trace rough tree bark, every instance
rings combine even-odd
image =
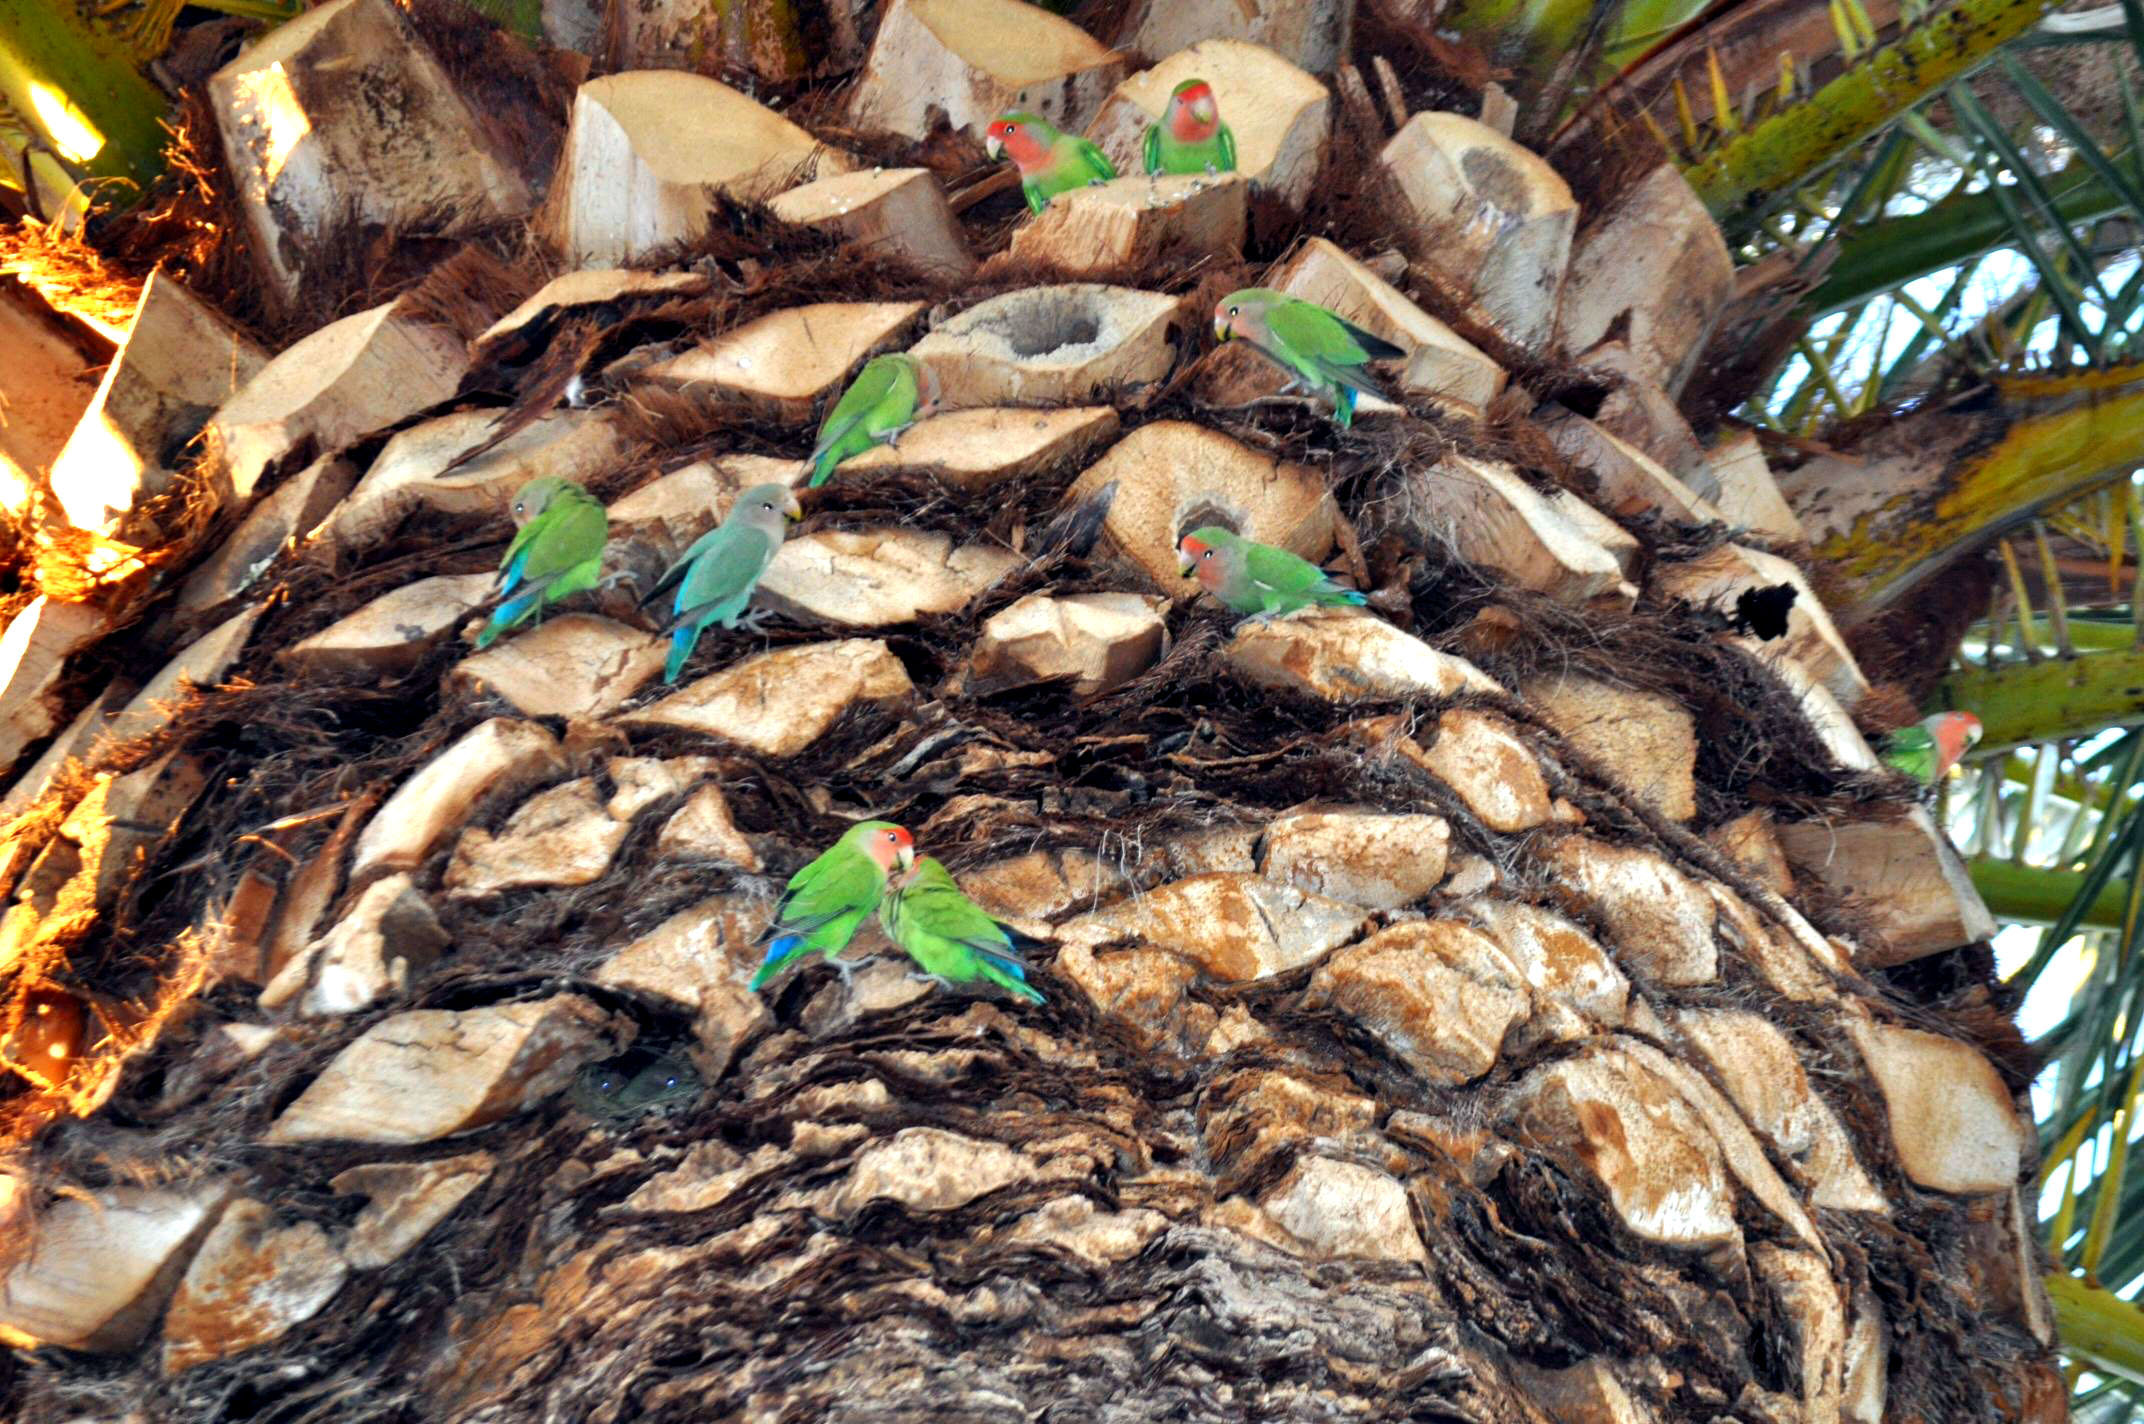
[[[1459,91],[1427,53],[1371,54],[1358,24],[1347,74],[1384,73],[1397,142],[1374,109],[1342,106],[1323,179],[1205,252],[1162,249],[1101,282],[1005,258],[1019,195],[945,204],[973,150],[840,129],[928,203],[849,222],[823,186],[844,150],[723,90],[731,138],[780,135],[781,161],[676,160],[650,78],[602,77],[534,143],[574,137],[536,221],[398,247],[365,311],[268,361],[208,423],[224,442],[175,476],[202,504],[146,510],[163,576],[118,569],[62,641],[50,592],[0,671],[42,720],[19,735],[0,944],[6,1170],[0,1173],[0,1383],[16,1420],[1009,1420],[1941,1421],[2059,1419],[2064,1399],[2028,1216],[2023,1053],[1992,980],[1978,898],[1846,709],[1868,686],[1820,618],[1769,642],[1732,624],[1732,597],[1789,565],[1648,455],[1554,402],[1602,379],[1556,343],[1559,292],[1601,330],[1650,331],[1665,373],[1703,336],[1689,290],[1643,292],[1598,260],[1562,180],[1525,149],[1407,115]],[[815,965],[759,996],[744,988],[772,894],[851,819],[899,819],[990,909],[1034,935],[1042,1007],[962,997],[875,957],[848,983]],[[933,364],[955,409],[837,474],[769,574],[765,630],[711,631],[674,689],[631,592],[751,484],[798,477],[816,415],[869,354],[899,345]],[[1305,271],[1301,232],[1342,292],[1449,359],[1410,361],[1399,407],[1339,429],[1203,338],[1220,292]],[[479,656],[467,645],[515,489],[544,472],[580,478],[612,506],[611,587]],[[1372,602],[1237,628],[1173,572],[1177,533],[1215,520],[1327,562]],[[976,67],[941,4],[902,0],[849,117],[916,108],[895,61]],[[1493,293],[1433,257],[1449,214],[1529,212],[1554,232],[1497,262]],[[346,260],[329,215],[284,210],[278,273]],[[1038,78],[1061,109],[1099,106],[1120,60],[1079,55]],[[560,272],[580,254],[658,253],[677,276]],[[1707,483],[1770,477],[1718,430],[1694,432],[1718,449]],[[1353,9],[1266,0],[1262,34]],[[749,205],[819,178],[801,227]],[[1022,77],[978,68],[947,92],[1002,97]],[[588,166],[599,119],[623,158]],[[1407,202],[1362,179],[1377,153]]]

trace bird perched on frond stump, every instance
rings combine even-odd
[[[1360,606],[1367,602],[1366,595],[1337,583],[1316,565],[1284,549],[1250,540],[1220,526],[1205,526],[1184,535],[1178,544],[1182,576],[1197,578],[1203,589],[1235,612],[1266,619],[1313,605]]]
[[[1389,399],[1387,393],[1365,372],[1369,362],[1401,358],[1405,351],[1323,307],[1272,289],[1251,288],[1234,291],[1216,303],[1215,330],[1218,340],[1242,339],[1291,375],[1283,390],[1309,389],[1332,402],[1336,424],[1350,428],[1359,394]]]
[[[1008,155],[1020,171],[1023,192],[1031,212],[1039,215],[1052,197],[1063,192],[1118,177],[1113,164],[1094,143],[1083,137],[1063,132],[1033,113],[1018,111],[1001,115],[986,128],[986,147],[993,156]]]

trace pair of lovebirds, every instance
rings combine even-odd
[[[1029,1002],[1042,1003],[1044,995],[1028,983],[1016,936],[965,895],[943,864],[931,856],[916,857],[912,833],[895,823],[874,820],[859,823],[789,879],[765,934],[765,958],[749,984],[756,991],[816,951],[848,979],[853,967],[839,957],[866,920],[875,914],[888,938],[933,979],[955,985],[991,984]]]

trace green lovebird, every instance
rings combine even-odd
[[[801,508],[790,488],[771,482],[741,492],[723,522],[693,543],[640,602],[645,607],[674,584],[673,616],[665,628],[673,637],[665,672],[665,681],[675,681],[691,654],[702,630],[712,622],[733,628],[743,614],[764,571],[780,547],[787,532],[786,521],[801,518]]]
[[[1206,526],[1185,534],[1178,544],[1183,577],[1197,577],[1203,588],[1233,611],[1265,618],[1314,605],[1364,605],[1367,596],[1335,582],[1319,567],[1286,550],[1250,540],[1219,526]]]
[[[941,392],[937,376],[928,366],[905,354],[884,354],[867,362],[826,416],[808,461],[814,468],[809,487],[822,486],[840,463],[878,443],[895,444],[903,432],[936,409]]]
[[[756,991],[813,951],[819,952],[847,979],[852,969],[838,957],[866,918],[878,910],[891,872],[907,869],[913,862],[913,837],[904,827],[881,820],[856,823],[832,846],[790,878],[768,928],[766,956],[748,986]]]
[[[910,869],[897,879],[878,909],[880,922],[887,935],[930,976],[948,984],[972,984],[983,980],[1031,1002],[1042,1003],[1044,996],[1026,982],[1026,973],[1009,932],[963,893],[947,869],[935,857],[917,858]]]
[[[609,530],[606,509],[578,484],[548,475],[531,481],[518,490],[511,510],[520,527],[501,560],[497,597],[501,599],[475,640],[480,650],[545,606],[596,587],[600,575],[602,554]]]
[[[1228,126],[1219,119],[1217,101],[1210,84],[1201,79],[1189,79],[1175,86],[1161,119],[1146,129],[1143,148],[1144,169],[1147,174],[1214,174],[1235,171],[1237,165],[1234,135]]]
[[[1118,177],[1113,165],[1094,143],[1077,135],[1063,133],[1047,121],[1031,113],[1018,111],[1001,115],[987,127],[986,147],[994,157],[1001,152],[1012,157],[1021,175],[1023,192],[1032,213],[1040,214],[1053,195]]]
[[[1965,711],[1950,711],[1932,715],[1891,735],[1882,757],[1883,762],[1929,786],[1938,783],[1981,738],[1985,729],[1976,715]]]
[[[1344,428],[1350,427],[1358,393],[1385,398],[1386,393],[1363,371],[1368,362],[1403,357],[1406,351],[1349,322],[1324,307],[1269,289],[1241,289],[1221,299],[1215,310],[1215,332],[1220,341],[1240,337],[1292,376],[1284,390],[1308,388],[1325,396],[1335,405],[1335,421]]]

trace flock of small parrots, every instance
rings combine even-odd
[[[851,966],[837,956],[874,914],[886,935],[933,979],[961,985],[987,984],[1034,1003],[1043,997],[1027,980],[1016,937],[967,897],[939,860],[915,855],[912,835],[897,824],[867,820],[791,877],[767,930],[765,959],[750,984],[757,990],[816,951],[847,978]],[[742,491],[720,524],[689,546],[641,601],[644,607],[672,589],[665,679],[675,682],[706,626],[736,627],[801,508],[790,486],[771,482]],[[475,639],[480,650],[559,600],[597,587],[609,525],[604,507],[577,483],[545,476],[522,487],[511,510],[520,528],[502,558],[494,608]],[[1365,367],[1405,352],[1321,306],[1270,289],[1246,287],[1219,300],[1213,317],[1219,340],[1242,339],[1291,375],[1285,390],[1307,389],[1332,403],[1336,424],[1350,426],[1358,395],[1383,396]],[[1294,554],[1210,525],[1185,534],[1178,545],[1182,573],[1236,613],[1263,619],[1317,605],[1363,605],[1367,599]],[[906,353],[869,360],[828,413],[807,462],[810,488],[824,484],[842,462],[880,443],[892,444],[941,400],[936,374]],[[1029,209],[1039,215],[1055,195],[1118,176],[1099,147],[1030,113],[1013,111],[987,126],[989,148],[1016,163]],[[1142,156],[1147,174],[1215,174],[1236,169],[1235,143],[1208,82],[1192,78],[1175,87],[1162,118],[1146,131]],[[1949,770],[1981,734],[1971,713],[1941,713],[1895,735],[1884,758],[1894,767],[1931,785]]]

